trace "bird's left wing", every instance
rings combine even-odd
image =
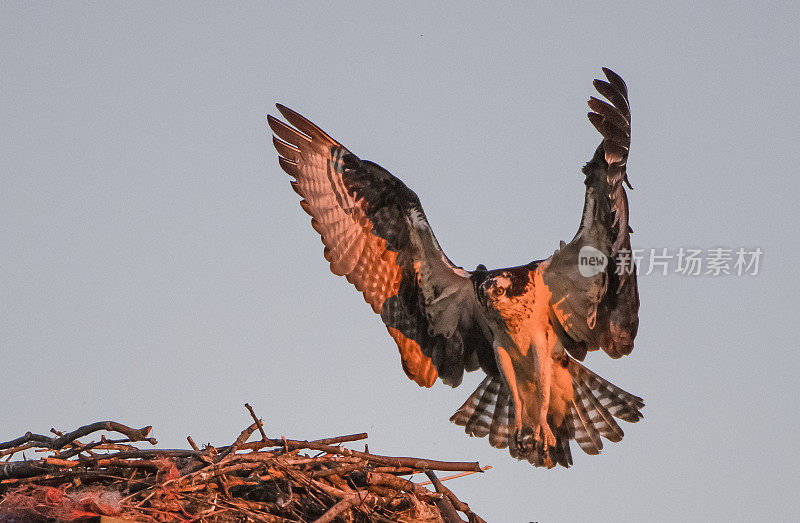
[[[559,337],[573,356],[582,360],[587,351],[601,348],[611,356],[617,358],[631,353],[637,331],[639,303],[635,265],[631,252],[628,202],[625,185],[629,187],[626,168],[631,136],[631,116],[627,88],[623,80],[611,70],[603,68],[608,81],[595,80],[594,86],[610,103],[592,97],[588,102],[592,111],[587,115],[604,139],[584,168],[586,190],[583,216],[578,232],[569,244],[564,245],[547,260],[543,278],[551,294],[551,324],[561,331]]]
[[[454,265],[445,255],[432,232],[416,194],[397,178],[375,163],[360,159],[303,116],[279,104],[277,108],[290,125],[268,115],[268,122],[274,134],[273,143],[279,154],[279,164],[293,179],[291,186],[302,198],[301,208],[312,217],[312,226],[321,235],[325,256],[334,274],[344,276],[363,294],[365,299],[381,317],[399,347],[404,372],[421,386],[431,387],[438,376],[446,383],[455,386],[460,383],[464,370],[475,370],[482,364],[490,366],[494,364],[484,313],[478,304],[470,273]]]

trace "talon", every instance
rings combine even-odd
[[[529,426],[524,426],[515,430],[514,439],[517,448],[521,454],[528,454],[532,450],[526,442],[531,436],[533,434],[533,430]]]
[[[556,439],[552,432],[548,424],[543,424],[536,427],[536,430],[534,434],[534,438],[537,443],[541,443],[542,449],[546,452],[549,447],[556,447]]]
[[[515,445],[521,454],[526,454],[527,450],[523,442],[523,439],[521,433],[521,429],[517,428],[514,433],[514,441]]]
[[[552,447],[556,447],[556,439],[548,425],[544,425],[544,445],[546,449]]]

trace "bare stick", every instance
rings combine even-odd
[[[444,477],[438,479],[442,482],[449,480],[471,475],[476,473],[476,471],[466,471],[468,472],[463,472],[451,475]],[[433,481],[425,481],[427,482],[417,483],[421,486],[431,485]],[[481,468],[481,472],[484,472],[488,470],[492,469],[492,466],[485,466]]]
[[[305,449],[322,451],[331,454],[360,457],[369,461],[396,467],[405,467],[418,470],[463,471],[483,472],[478,462],[449,462],[410,457],[393,457],[377,455],[319,443],[315,441],[299,440],[293,440],[285,439],[267,439],[264,446],[283,447],[288,451]],[[234,444],[235,448],[250,448],[251,444],[245,443],[246,439],[255,431],[257,425],[253,424],[243,432]],[[222,455],[230,454],[232,447],[221,447]]]
[[[8,455],[7,460],[10,460],[15,453],[23,451],[36,446],[36,442],[28,442],[18,446],[9,448],[10,449],[0,451],[0,457]]]
[[[147,441],[154,445],[158,443],[155,438],[148,438],[147,436],[152,427],[148,426],[140,429],[136,429],[111,421],[102,421],[80,427],[74,431],[55,438],[28,432],[22,437],[6,442],[0,444],[0,450],[18,446],[28,442],[33,442],[40,443],[42,447],[58,450],[77,439],[97,431],[112,431],[120,433],[126,436],[129,441]]]
[[[228,455],[236,451],[240,446],[244,444],[258,427],[258,421],[245,429],[241,432],[239,436],[231,446],[220,452],[219,457],[220,460],[224,458]]]
[[[55,449],[59,449],[76,439],[101,430],[112,431],[120,433],[124,435],[131,441],[147,441],[153,445],[157,444],[156,438],[148,438],[147,436],[152,428],[152,426],[147,426],[140,429],[134,429],[116,422],[110,421],[102,421],[83,426],[52,441],[51,448]]]
[[[314,523],[329,523],[340,514],[354,505],[358,500],[356,496],[352,495],[343,498],[321,516],[320,518],[316,519]]]
[[[36,476],[48,472],[50,468],[43,465],[40,461],[17,461],[0,464],[0,480],[15,478],[22,478]]]
[[[359,434],[354,434],[315,440],[309,442],[315,444],[329,445],[355,441],[366,439],[369,435],[366,433],[357,433]]]
[[[443,496],[442,498],[436,501],[436,504],[442,514],[445,523],[463,523],[451,501],[448,496]],[[436,476],[433,471],[426,471],[426,475],[431,479],[430,483],[433,483],[437,492],[443,492],[443,487],[440,481]]]
[[[42,444],[37,446],[49,447],[50,443],[54,438],[29,432],[26,433],[26,434],[16,439],[5,442],[0,442],[0,449],[6,449],[20,446],[29,442],[38,443]]]
[[[426,471],[426,474],[429,478],[438,492],[446,495],[456,509],[466,514],[470,522],[471,523],[486,523],[484,520],[472,512],[468,505],[457,498],[454,493],[442,484],[432,471]]]
[[[406,467],[421,470],[430,469],[444,471],[470,471],[481,472],[481,468],[477,462],[449,462],[423,459],[412,457],[393,457],[370,454],[348,449],[304,441],[285,440],[287,447],[293,449],[297,448],[302,449],[304,448],[323,451],[333,454],[337,454],[347,456],[356,456],[374,462],[399,467]]]
[[[245,403],[245,406],[251,415],[257,426],[260,433],[262,437],[262,441],[267,441],[268,439],[263,429],[263,424],[261,420],[257,417],[253,409],[249,403]]]

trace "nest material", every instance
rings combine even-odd
[[[482,471],[477,462],[444,462],[415,458],[382,456],[344,448],[339,444],[366,439],[366,433],[309,441],[268,438],[250,406],[246,405],[255,422],[243,431],[232,445],[219,447],[209,445],[201,449],[188,437],[192,450],[137,448],[132,442],[158,443],[148,436],[151,427],[136,429],[111,421],[93,423],[66,434],[51,429],[55,437],[29,433],[0,445],[0,522],[70,520],[103,515],[145,522],[162,521],[264,521],[268,522],[395,521],[427,521],[462,522],[460,511],[471,522],[483,522],[438,479],[434,471],[461,471],[453,477]],[[31,449],[49,454],[38,459],[11,461],[15,454]],[[104,433],[98,440],[84,443],[78,440],[101,430],[121,434],[121,439],[107,439]],[[409,479],[412,474],[424,472],[431,481],[419,484]],[[246,442],[257,430],[262,439]]]

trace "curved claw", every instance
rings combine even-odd
[[[528,444],[533,438],[534,432],[529,426],[525,426],[516,429],[514,433],[514,443],[521,454],[527,454],[534,450],[536,444],[529,446]]]
[[[555,437],[552,432],[548,424],[544,424],[539,426],[538,426],[534,434],[534,438],[538,445],[539,443],[542,450],[546,452],[550,447],[555,447],[557,442]]]

